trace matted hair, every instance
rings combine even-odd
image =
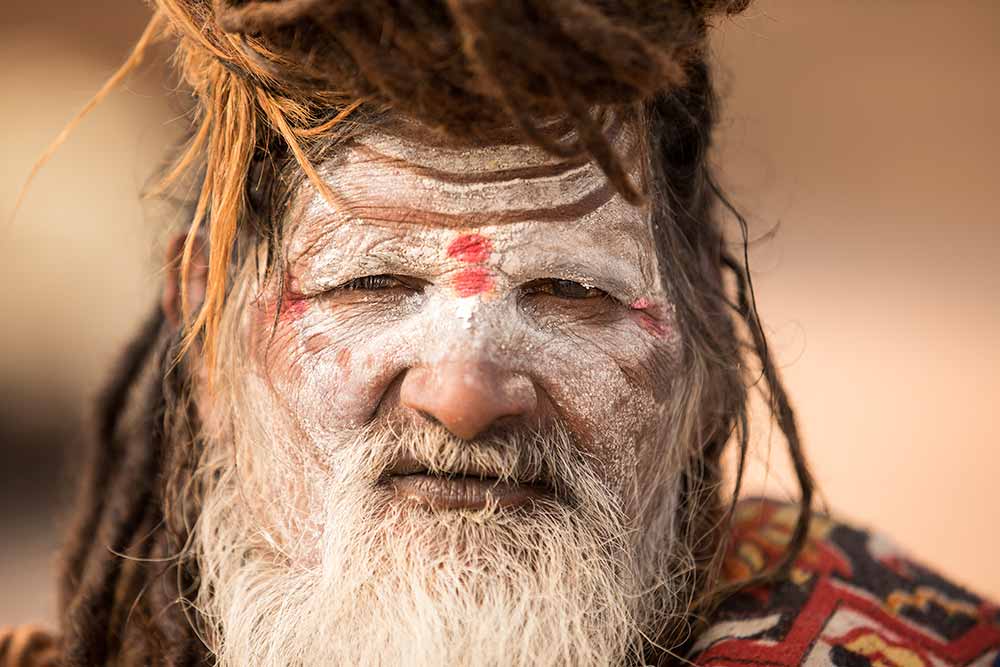
[[[280,208],[296,178],[308,178],[321,193],[327,190],[313,166],[326,148],[386,114],[404,114],[441,131],[468,139],[513,126],[521,138],[561,157],[585,155],[599,165],[620,194],[631,202],[652,201],[655,240],[683,342],[683,372],[691,374],[687,432],[698,434],[682,479],[681,530],[694,539],[702,595],[690,610],[701,616],[733,589],[786,574],[807,536],[813,487],[790,406],[757,316],[746,256],[746,225],[717,187],[707,161],[717,108],[706,50],[706,34],[711,17],[744,9],[747,0],[429,0],[420,4],[382,0],[155,0],[156,13],[129,60],[108,84],[119,82],[158,38],[176,39],[176,65],[196,104],[192,135],[164,176],[161,189],[189,178],[198,186],[181,265],[181,286],[186,285],[197,237],[203,233],[209,244],[208,286],[204,302],[195,312],[184,297],[185,327],[174,331],[157,309],[129,349],[101,403],[96,452],[62,578],[64,663],[71,666],[135,660],[150,664],[189,665],[211,662],[199,635],[198,612],[188,607],[198,586],[197,562],[182,557],[197,513],[199,488],[192,480],[201,445],[192,405],[190,360],[183,355],[195,340],[211,370],[219,343],[219,321],[242,250],[265,245],[270,263],[280,257]],[[800,487],[800,515],[783,560],[751,581],[719,585],[719,572],[749,444],[749,391],[757,386],[786,439]],[[631,182],[593,115],[593,109],[640,110],[648,122],[653,174],[646,192]],[[736,449],[738,471],[730,500],[722,502],[720,458],[730,442]],[[728,210],[739,223],[743,250],[735,257],[725,239],[720,208]],[[576,132],[568,144],[551,137],[540,118],[564,118]]]

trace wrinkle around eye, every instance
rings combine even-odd
[[[559,299],[579,301],[601,298],[612,298],[605,290],[574,280],[563,278],[542,278],[531,281],[520,288],[523,295],[527,296],[538,295],[548,295]]]
[[[411,277],[391,274],[376,274],[356,277],[324,290],[317,294],[317,297],[338,305],[347,305],[372,303],[381,305],[399,302],[408,298],[423,294],[426,281]]]
[[[346,281],[334,287],[331,291],[360,291],[367,292],[384,291],[399,288],[411,288],[406,282],[398,277],[391,274],[376,274],[357,277]]]
[[[519,308],[537,324],[546,328],[561,328],[575,325],[592,326],[606,326],[615,324],[624,319],[626,312],[625,307],[617,300],[607,295],[576,299],[558,297],[548,294],[523,295],[518,300]]]

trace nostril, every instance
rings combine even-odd
[[[421,417],[429,422],[434,425],[438,426],[442,425],[441,421],[431,413],[425,410],[417,410],[417,412]]]

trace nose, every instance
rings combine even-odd
[[[515,416],[527,416],[535,411],[538,399],[534,386],[526,376],[510,372],[493,363],[448,361],[444,363],[412,368],[406,374],[400,388],[400,401],[403,405],[433,418],[458,437],[466,440],[473,439],[501,418]]]

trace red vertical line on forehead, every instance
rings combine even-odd
[[[483,264],[488,258],[492,251],[492,243],[489,238],[477,233],[459,235],[449,245],[446,251],[447,256],[472,265],[458,272],[453,281],[453,285],[459,297],[468,297],[487,292],[492,289],[494,283],[491,273]]]
[[[479,234],[475,233],[458,236],[450,245],[447,250],[447,256],[465,262],[476,263],[480,263],[486,260],[492,251],[492,243],[490,239]]]
[[[458,295],[462,297],[468,297],[487,292],[492,289],[494,282],[492,277],[487,269],[481,266],[471,266],[459,272],[454,279],[453,284]]]

